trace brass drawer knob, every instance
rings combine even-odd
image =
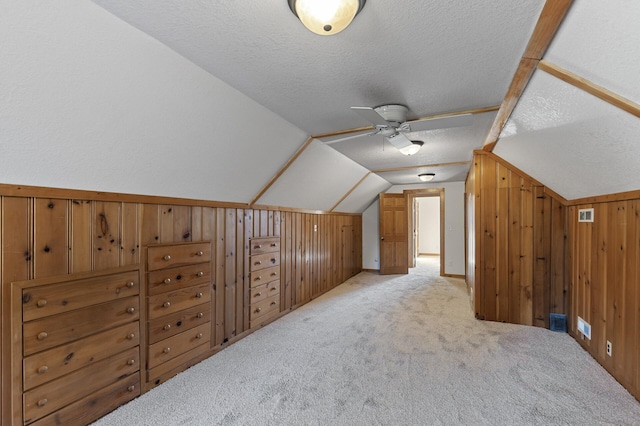
[[[38,299],[37,306],[38,308],[42,308],[43,307],[47,304],[47,300],[45,299],[40,299],[39,301]]]
[[[166,254],[163,258],[163,260],[167,261],[171,260],[171,256],[168,254]]]
[[[271,247],[277,247],[277,243],[271,243]]]
[[[254,248],[258,249],[262,248],[262,245],[260,244],[256,245],[255,244]]]
[[[202,277],[204,276],[204,272],[202,271],[198,272],[197,275],[198,277]]]
[[[163,353],[166,354],[170,353],[171,349],[170,347],[167,347],[163,349]]]
[[[135,284],[133,281],[130,281],[125,285],[129,288],[133,288]]]
[[[204,336],[203,335],[202,333],[198,333],[195,337],[196,339],[200,339]]]
[[[271,302],[271,306],[273,306],[277,304],[277,302],[273,301]]]
[[[48,337],[48,333],[46,332],[41,332],[37,335],[37,339],[39,340],[43,340],[47,338]]]
[[[197,256],[202,256],[204,255],[203,251],[199,251],[197,252],[196,253]]]
[[[136,361],[134,360],[136,359],[131,359],[127,361],[127,365],[132,366],[134,365]]]
[[[171,324],[168,324],[164,326],[163,329],[165,331],[169,331],[171,328]]]
[[[37,371],[39,375],[40,374],[45,374],[48,370],[48,366],[44,365],[44,366],[39,367]]]
[[[39,407],[43,407],[48,403],[48,399],[44,398],[37,402],[37,406]]]
[[[197,314],[196,317],[196,318],[201,319],[204,317],[204,314],[201,312]]]
[[[134,307],[131,307],[127,308],[126,312],[130,314],[131,314],[135,313],[135,309]]]
[[[203,293],[202,292],[198,292],[195,297],[197,298],[201,298],[203,297]]]
[[[261,281],[262,277],[260,275],[256,277],[254,281]]]
[[[163,282],[165,284],[170,284],[171,282],[171,278],[165,278]]]
[[[272,277],[277,276],[277,272],[272,272],[271,275]]]
[[[258,313],[261,312],[262,309],[260,308],[256,308],[258,309],[255,309],[254,313]]]
[[[162,306],[164,308],[168,308],[172,305],[171,304],[168,300],[167,302],[164,302]]]
[[[262,261],[258,261],[254,262],[254,265],[261,265],[262,263]]]
[[[135,386],[134,385],[130,385],[127,389],[127,391],[132,392],[135,390]]]
[[[276,291],[277,290],[276,287],[272,287],[271,286],[270,291]]]
[[[129,340],[133,340],[135,338],[135,334],[133,333],[132,333],[128,335],[127,338]]]
[[[254,297],[260,297],[261,296],[261,292],[259,292],[255,294]]]

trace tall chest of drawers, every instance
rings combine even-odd
[[[139,271],[130,267],[96,273],[75,274],[52,278],[12,283],[11,327],[13,339],[12,380],[14,388],[23,391],[12,396],[12,416],[15,424],[34,425],[64,424],[69,425],[90,423],[140,394],[140,378]]]
[[[147,382],[149,387],[156,386],[196,362],[209,351],[211,336],[211,246],[210,242],[189,243],[151,246],[147,247],[147,336],[148,342],[147,365]]]
[[[280,313],[280,237],[261,237],[251,239],[250,252],[250,312],[249,316],[250,324],[250,329],[270,321]]]

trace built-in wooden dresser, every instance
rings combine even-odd
[[[150,388],[157,385],[190,366],[200,357],[209,351],[211,336],[211,292],[212,288],[211,269],[211,246],[210,242],[175,244],[151,246],[147,247],[147,335],[148,343],[147,366],[147,381]]]
[[[140,377],[139,272],[137,266],[93,273],[84,273],[12,283],[11,290],[11,323],[13,340],[12,379],[14,391],[11,406],[14,425],[86,425],[140,394]]]
[[[280,237],[261,237],[251,239],[250,254],[250,329],[270,321],[280,313]]]

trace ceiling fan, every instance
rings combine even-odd
[[[352,110],[366,120],[370,122],[375,126],[375,130],[367,133],[349,136],[331,140],[324,143],[328,144],[332,144],[361,137],[375,135],[381,135],[391,144],[401,152],[411,156],[411,150],[415,145],[422,146],[422,141],[412,141],[404,133],[467,126],[473,124],[473,119],[472,114],[467,113],[449,116],[406,121],[408,110],[407,106],[396,104],[391,104],[374,107],[351,107]]]

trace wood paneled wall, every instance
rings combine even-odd
[[[640,401],[640,199],[570,206],[569,210],[572,260],[571,267],[571,301],[570,314],[571,320],[570,334],[625,387]],[[585,338],[577,331],[576,324],[578,315],[591,325],[591,340]],[[594,222],[578,222],[578,210],[582,208],[594,208]],[[606,354],[607,340],[612,343],[612,356]]]
[[[512,166],[492,154],[477,151],[466,185],[467,267],[466,278],[476,318],[549,328],[549,313],[566,313],[568,304],[566,207],[543,187]]]
[[[150,197],[141,197],[142,202],[134,202],[135,196],[126,196],[126,202],[112,200],[118,196],[95,196],[90,200],[72,198],[78,191],[70,192],[70,197],[46,198],[39,196],[0,196],[0,315],[3,319],[0,346],[2,357],[0,400],[5,404],[11,393],[8,370],[11,340],[7,318],[10,282],[85,271],[95,271],[126,265],[139,265],[145,272],[145,245],[206,240],[213,243],[213,285],[212,314],[215,324],[211,351],[249,331],[249,240],[254,236],[281,236],[281,311],[286,311],[304,304],[341,283],[361,270],[362,260],[362,223],[360,215],[307,213],[294,211],[207,206],[200,203],[155,204],[147,202]],[[55,190],[58,195],[66,192]]]

